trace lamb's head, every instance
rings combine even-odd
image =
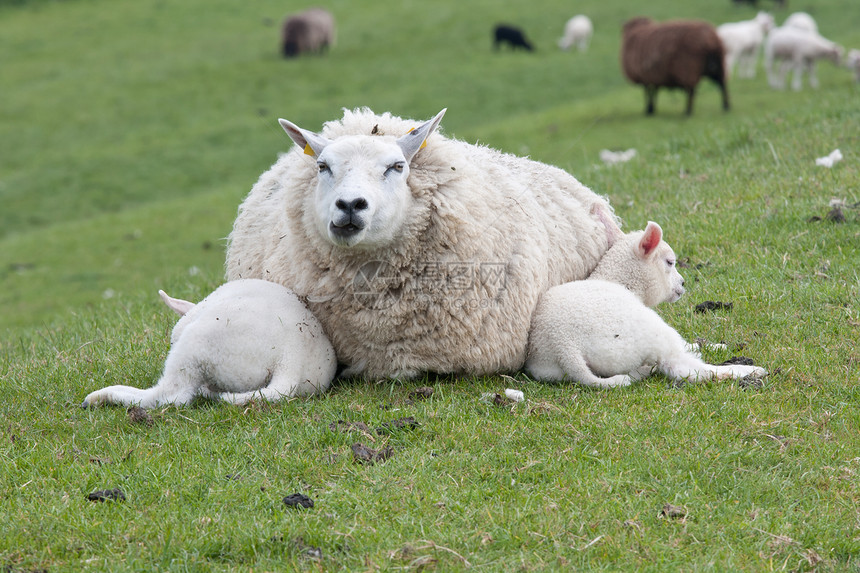
[[[331,139],[303,129],[283,119],[278,121],[293,141],[308,155],[315,159],[319,170],[314,198],[317,226],[321,236],[335,245],[348,248],[373,248],[385,246],[396,240],[405,222],[413,198],[407,182],[411,160],[425,144],[426,140],[438,126],[446,110],[442,109],[435,117],[400,137],[369,135],[350,135]]]
[[[775,26],[775,19],[769,12],[759,11],[754,19],[758,24],[762,32],[765,34],[769,33]]]
[[[607,226],[607,233],[610,238],[610,246],[589,278],[606,280],[619,283],[625,286],[635,294],[648,306],[655,306],[662,302],[676,302],[684,293],[684,279],[676,269],[676,256],[673,250],[662,238],[662,229],[658,224],[649,221],[645,230],[612,237],[613,233]]]

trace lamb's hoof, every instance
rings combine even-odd
[[[762,379],[768,375],[768,371],[763,368],[759,367],[754,367],[751,372],[742,377],[744,379],[752,379],[757,380]]]

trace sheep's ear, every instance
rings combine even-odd
[[[655,250],[662,240],[662,229],[656,222],[649,221],[638,246],[638,253],[643,258],[649,257]]]
[[[303,150],[305,154],[315,157],[319,156],[322,151],[332,141],[311,131],[305,130],[290,122],[284,119],[279,119],[279,123],[292,140]]]
[[[409,162],[419,150],[425,146],[426,139],[433,133],[438,126],[447,109],[447,107],[438,113],[434,118],[411,130],[405,135],[401,137],[397,140],[397,144],[401,149],[407,162]]]
[[[608,207],[600,203],[595,203],[591,209],[591,214],[597,216],[598,219],[604,226],[607,239],[607,248],[611,248],[616,242],[624,236],[616,221],[609,210]]]
[[[158,293],[166,305],[175,312],[181,316],[183,316],[197,305],[193,303],[180,299],[173,298],[166,294],[163,290],[159,290]]]

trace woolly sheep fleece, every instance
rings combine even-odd
[[[532,313],[542,292],[555,285],[587,277],[609,246],[604,224],[590,214],[596,203],[611,214],[609,203],[562,169],[447,137],[435,132],[409,164],[408,186],[412,196],[405,220],[393,242],[374,248],[338,247],[320,232],[314,205],[319,166],[296,146],[262,175],[240,207],[227,247],[227,279],[262,278],[282,284],[306,299],[309,308],[322,323],[347,374],[369,377],[410,377],[426,372],[479,375],[520,369],[525,361]],[[422,123],[365,109],[345,110],[342,120],[325,123],[321,135],[331,139],[353,134],[394,140]]]

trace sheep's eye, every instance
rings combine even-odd
[[[670,268],[675,266],[676,262],[676,260],[674,259],[667,259],[666,262],[667,264]]]
[[[402,173],[405,165],[404,162],[399,161],[389,165],[386,171],[386,174],[390,173],[393,171],[398,173]]]
[[[319,171],[320,173],[329,172],[330,168],[327,163],[323,162],[324,161],[319,161],[318,164]]]

